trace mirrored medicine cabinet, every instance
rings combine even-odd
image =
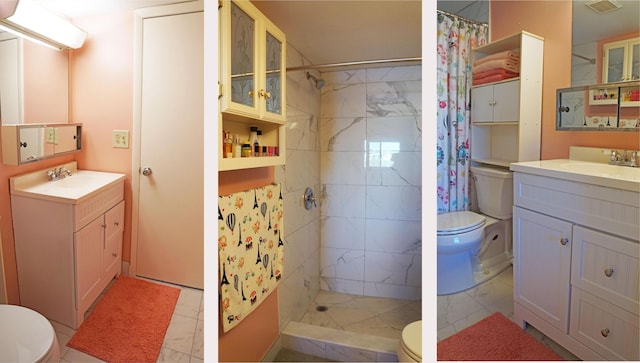
[[[14,125],[2,125],[2,149],[3,163],[7,165],[20,165],[70,153],[80,151],[81,149],[81,132],[82,124],[16,124]]]
[[[556,93],[557,112],[556,130],[585,131],[640,131],[640,81],[630,81],[629,82],[611,83],[558,89]]]

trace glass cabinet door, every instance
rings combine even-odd
[[[604,50],[605,52],[605,69],[604,67],[605,72],[603,75],[603,83],[619,82],[624,80],[625,47],[622,43],[622,45],[612,46],[605,46]]]
[[[268,31],[266,33],[266,83],[265,87],[267,91],[265,96],[266,106],[266,111],[273,114],[282,115],[282,86],[282,43]]]
[[[640,80],[640,41],[639,41],[631,45],[631,50],[630,61],[631,71],[630,69],[631,80]]]
[[[235,2],[231,2],[231,79],[232,91],[231,98],[232,102],[239,103],[251,107],[255,107],[255,92],[254,87],[256,82],[255,57],[254,51],[255,39],[255,20],[235,4]]]

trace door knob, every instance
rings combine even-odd
[[[150,176],[152,173],[152,169],[149,167],[145,167],[144,169],[143,167],[142,174],[145,176]]]
[[[561,238],[560,241],[561,245],[563,245],[563,246],[568,244],[569,241],[568,238]]]

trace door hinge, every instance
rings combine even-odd
[[[221,9],[223,6],[223,2],[222,0],[218,0],[218,9]]]
[[[223,86],[220,82],[219,85],[219,92],[218,99],[222,98],[223,96]]]

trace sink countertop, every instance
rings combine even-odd
[[[635,192],[640,192],[640,168],[634,168],[627,166],[610,165],[606,163],[602,163],[579,160],[565,159],[556,159],[552,160],[548,160],[521,162],[510,164],[510,170],[517,172],[532,174],[579,182]]]
[[[104,189],[125,179],[126,174],[86,170],[78,170],[75,162],[57,166],[56,168],[63,166],[72,172],[72,175],[56,181],[49,181],[45,171],[53,168],[50,168],[17,176],[10,178],[10,194],[71,204],[77,204]]]

